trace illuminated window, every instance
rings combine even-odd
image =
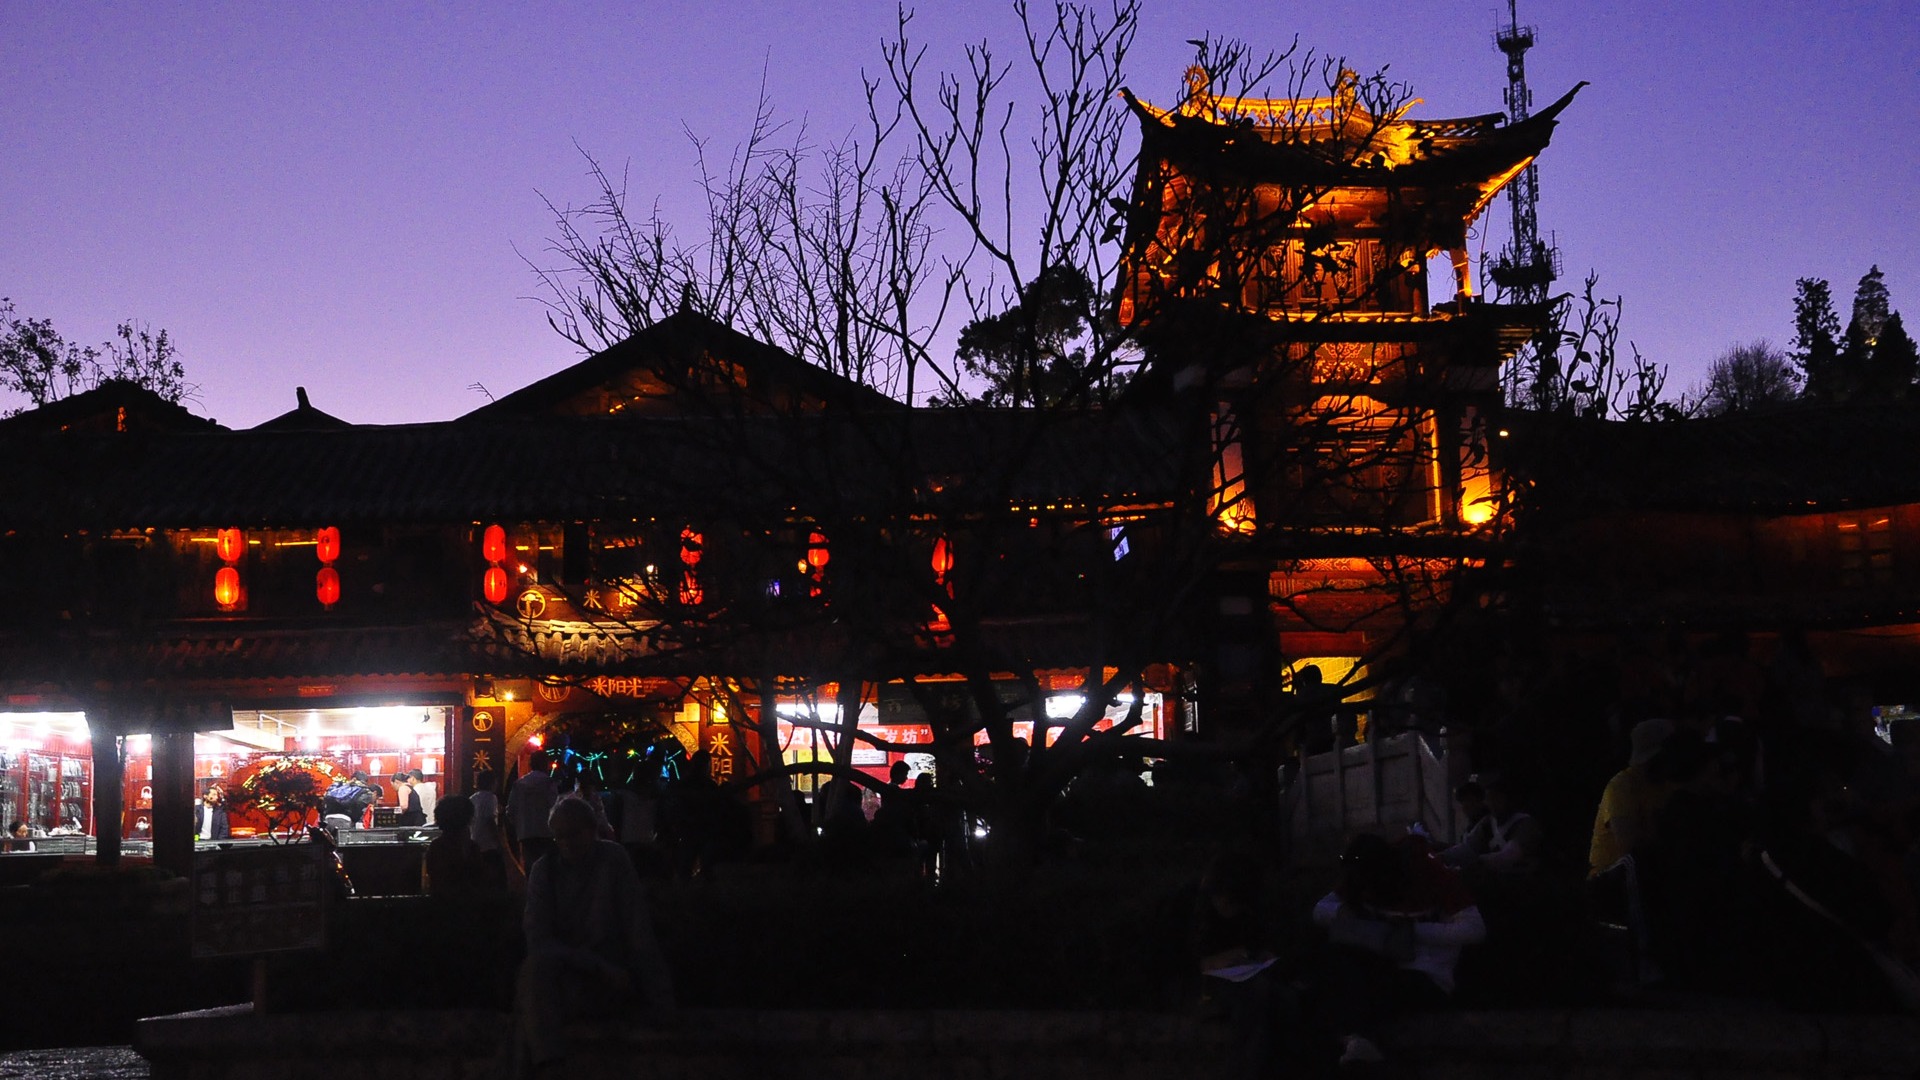
[[[1286,480],[1295,493],[1294,510],[1313,524],[1349,527],[1407,527],[1431,523],[1439,517],[1439,481],[1432,415],[1392,408],[1362,395],[1322,397],[1298,423],[1308,436],[1287,450]]]
[[[1215,450],[1209,510],[1221,531],[1236,534],[1251,534],[1256,526],[1253,502],[1247,490],[1246,466],[1238,421],[1228,404],[1223,401],[1213,416],[1213,439]]]
[[[1497,513],[1492,474],[1489,462],[1486,422],[1476,407],[1469,405],[1462,411],[1459,434],[1459,458],[1460,478],[1459,513],[1461,521],[1468,526],[1479,526],[1491,521]]]
[[[1841,588],[1859,588],[1891,585],[1893,581],[1893,535],[1890,516],[1884,514],[1843,515],[1836,520],[1836,548],[1838,556],[1839,581]]]

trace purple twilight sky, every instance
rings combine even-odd
[[[629,172],[633,196],[696,228],[694,170],[682,123],[728,148],[749,122],[763,73],[784,114],[824,139],[850,131],[861,117],[860,69],[876,70],[895,8],[872,0],[817,6],[736,1],[637,3],[0,3],[0,293],[80,341],[98,342],[129,316],[169,329],[198,389],[195,411],[246,427],[292,407],[294,385],[308,386],[316,406],[357,423],[450,419],[485,402],[471,383],[503,394],[575,360],[578,354],[547,327],[523,253],[537,258],[553,228],[540,196],[576,203],[592,195],[576,145]],[[1786,344],[1796,277],[1829,278],[1844,322],[1856,280],[1877,262],[1896,306],[1920,318],[1920,111],[1920,12],[1912,0],[1522,0],[1521,19],[1539,28],[1528,68],[1537,108],[1589,79],[1541,163],[1541,227],[1558,235],[1568,286],[1591,268],[1625,301],[1625,335],[1687,386],[1727,344],[1764,336]],[[1424,100],[1415,117],[1499,112],[1505,67],[1490,38],[1506,11],[1502,0],[1402,0],[1316,5],[1147,0],[1131,83],[1148,100],[1166,100],[1203,33],[1279,47],[1295,36],[1366,71],[1386,64]],[[924,4],[915,23],[940,66],[958,65],[960,45],[985,35],[1012,51],[1019,28],[1002,2]],[[1482,226],[1489,251],[1506,238],[1504,198]]]

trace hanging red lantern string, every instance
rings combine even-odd
[[[501,567],[496,565],[488,568],[483,579],[483,593],[488,603],[499,604],[505,601],[508,591],[508,579],[506,571]]]
[[[802,565],[811,580],[809,595],[813,597],[822,597],[825,570],[831,559],[831,553],[827,537],[819,531],[812,531],[809,536],[805,559]]]
[[[936,539],[931,558],[931,567],[935,575],[935,581],[944,588],[950,598],[953,594],[953,586],[948,577],[954,565],[952,546],[945,536]],[[929,631],[939,636],[951,632],[951,623],[943,609],[938,605],[934,605],[928,627]]]
[[[500,565],[508,555],[505,529],[500,524],[490,524],[483,530],[481,543],[483,556],[489,565],[483,577],[483,595],[487,602],[500,605],[507,597],[509,582],[507,571]]]
[[[239,571],[231,566],[224,566],[216,573],[214,596],[217,603],[222,609],[230,610],[238,604],[241,594],[241,585]]]
[[[320,569],[317,574],[315,587],[318,600],[325,607],[330,608],[340,600],[341,586],[339,576],[335,569],[329,566]]]
[[[698,580],[697,575],[691,568],[683,572],[683,578],[679,588],[679,601],[686,606],[700,606],[704,599],[704,591]]]
[[[689,525],[684,527],[679,538],[680,545],[679,558],[685,568],[678,591],[679,602],[688,606],[698,606],[704,601],[704,591],[698,579],[697,568],[704,555],[704,535]]]
[[[216,532],[215,549],[218,556],[226,565],[217,571],[214,586],[214,597],[220,609],[230,611],[239,605],[242,594],[241,580],[239,572],[235,565],[246,552],[246,540],[241,528],[221,528]]]
[[[948,538],[942,537],[937,539],[932,551],[931,566],[936,576],[936,581],[942,584],[947,584],[947,576],[954,567],[954,559],[952,549]]]
[[[341,586],[339,574],[332,565],[339,558],[341,551],[340,530],[336,527],[329,526],[320,528],[315,535],[316,556],[323,565],[316,575],[315,586],[316,597],[324,608],[330,609],[340,600]]]
[[[322,564],[332,564],[339,558],[341,547],[340,530],[336,527],[322,527],[316,534],[316,555]]]

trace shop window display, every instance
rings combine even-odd
[[[438,705],[236,710],[232,728],[194,735],[194,799],[205,800],[209,794],[227,810],[228,840],[266,838],[270,831],[281,835],[319,818],[319,794],[357,774],[364,774],[379,798],[350,828],[369,829],[386,821],[397,800],[390,777],[397,772],[419,769],[424,779],[444,789],[448,725],[454,710]],[[153,763],[148,739],[129,740],[125,836],[137,839],[151,839]],[[311,786],[316,792],[310,809],[296,814],[278,798]],[[311,775],[311,785],[288,784],[291,771]]]
[[[6,821],[25,821],[34,836],[89,835],[92,824],[92,777],[91,744],[84,717],[76,713],[0,713],[0,813]]]

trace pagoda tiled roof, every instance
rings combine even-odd
[[[1161,110],[1126,95],[1143,128],[1143,157],[1157,157],[1195,171],[1301,185],[1409,188],[1469,185],[1478,188],[1510,176],[1546,148],[1559,117],[1584,85],[1583,81],[1549,106],[1517,123],[1504,123],[1502,114],[1431,120],[1371,116],[1358,109],[1331,123],[1300,122],[1283,116],[1276,121],[1212,109]]]

